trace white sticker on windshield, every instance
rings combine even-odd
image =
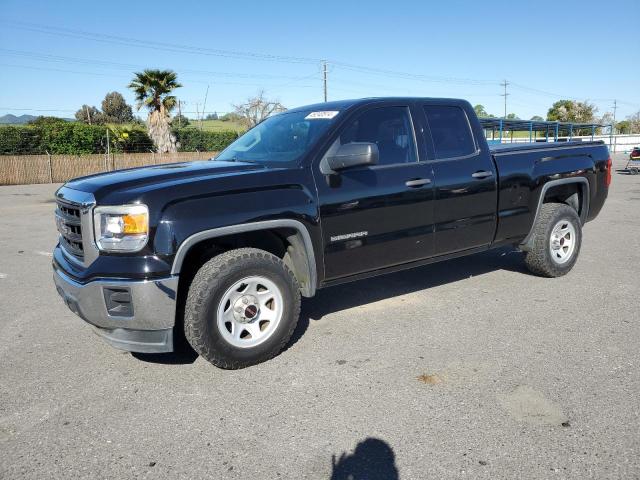
[[[305,117],[305,119],[331,119],[335,117],[339,112],[340,111],[315,111],[317,112],[312,112]]]

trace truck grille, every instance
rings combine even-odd
[[[81,206],[68,203],[57,200],[56,221],[57,228],[60,234],[60,245],[65,251],[80,261],[84,261],[84,252],[82,235]]]

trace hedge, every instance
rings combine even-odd
[[[75,122],[52,122],[34,125],[6,126],[0,126],[0,154],[21,154],[25,155],[34,154],[88,154],[106,152],[106,127],[88,125]]]
[[[180,145],[178,151],[221,151],[238,138],[238,133],[231,131],[202,131],[195,128],[182,128],[173,130]]]
[[[107,148],[107,127],[74,122],[59,121],[61,122],[43,122],[39,124],[0,126],[0,155],[59,154],[88,154],[105,153]],[[194,128],[182,128],[173,130],[180,145],[179,151],[191,152],[196,151],[220,151],[236,139],[238,134],[232,131],[201,131]],[[110,130],[111,151],[132,153],[141,152],[148,152],[153,149],[153,143],[143,128],[114,126]]]

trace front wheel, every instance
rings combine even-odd
[[[300,298],[299,287],[293,274],[281,259],[265,251],[251,248],[243,248],[226,252],[211,259],[200,268],[191,284],[186,302],[184,322],[186,339],[198,354],[216,366],[227,369],[238,369],[266,361],[279,353],[292,335],[298,320],[300,309]]]
[[[566,274],[572,269],[576,262],[580,251],[582,236],[581,222],[576,211],[568,205],[559,203],[544,203],[534,226],[533,235],[533,246],[524,259],[528,268],[534,274],[549,277],[558,277]]]

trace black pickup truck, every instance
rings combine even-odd
[[[135,352],[170,352],[185,338],[200,355],[221,368],[239,368],[262,362],[278,354],[290,338],[298,320],[301,296],[312,297],[317,289],[509,245],[521,248],[530,271],[551,278],[566,274],[574,266],[580,250],[583,225],[597,216],[607,198],[612,166],[607,147],[601,141],[488,146],[481,126],[468,102],[454,99],[406,98],[379,98],[325,103],[298,108],[272,116],[244,134],[212,160],[161,165],[99,174],[71,180],[57,191],[56,223],[61,236],[53,254],[54,282],[65,303],[113,346]]]

